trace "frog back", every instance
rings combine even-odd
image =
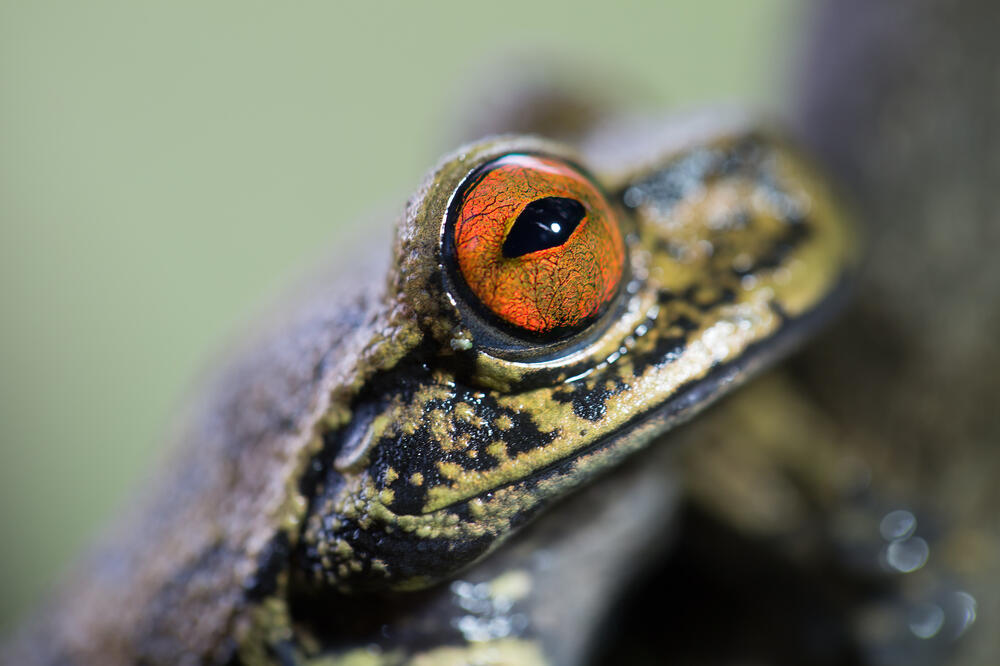
[[[251,341],[229,352],[203,390],[195,393],[166,459],[150,472],[156,477],[93,551],[71,572],[68,581],[0,657],[4,663],[221,663],[230,659],[252,624],[251,609],[276,592],[287,565],[290,545],[307,505],[298,487],[320,445],[316,423],[328,413],[335,396],[348,393],[355,379],[359,350],[368,342],[373,310],[381,289],[389,250],[379,245],[352,260],[328,262],[336,268],[315,275],[259,321]]]

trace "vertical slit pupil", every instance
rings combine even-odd
[[[507,258],[513,258],[561,245],[566,242],[586,214],[586,209],[582,203],[575,199],[563,197],[544,197],[531,202],[521,212],[510,229],[502,247],[502,255]]]

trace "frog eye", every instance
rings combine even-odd
[[[453,252],[460,274],[473,295],[486,310],[504,323],[535,336],[560,336],[580,330],[605,311],[618,292],[626,257],[621,230],[611,206],[590,179],[574,167],[558,159],[526,154],[509,154],[487,163],[471,175],[460,190],[453,206]]]

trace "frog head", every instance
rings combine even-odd
[[[344,591],[385,588],[416,589],[438,581],[483,556],[546,506],[640,449],[786,353],[828,317],[842,299],[855,252],[851,228],[822,177],[786,141],[739,121],[668,131],[632,128],[594,139],[577,149],[533,137],[505,136],[468,144],[443,160],[409,202],[398,227],[385,293],[369,321],[372,331],[351,390],[335,398],[322,433],[323,449],[302,491],[311,503],[296,557],[297,575],[310,582]]]

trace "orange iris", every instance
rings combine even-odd
[[[566,332],[578,329],[602,313],[615,296],[624,271],[625,251],[621,232],[611,206],[587,177],[561,160],[525,154],[510,154],[488,163],[471,177],[455,210],[454,241],[457,264],[466,284],[487,309],[504,321],[538,335]]]

